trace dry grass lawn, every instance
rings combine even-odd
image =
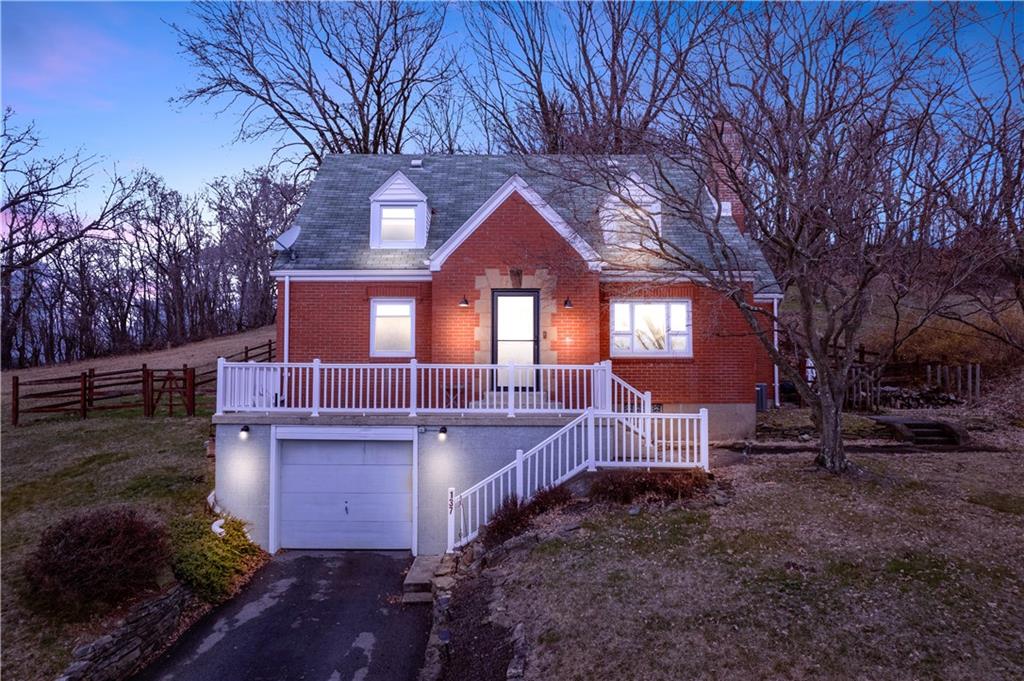
[[[524,622],[532,649],[526,676],[532,679],[901,679],[1024,679],[1024,452],[857,455],[856,461],[876,474],[865,479],[837,478],[815,471],[807,454],[762,456],[715,472],[721,484],[732,487],[731,503],[674,510],[650,506],[634,517],[620,506],[565,511],[548,522],[583,524],[569,539],[551,539],[505,562],[507,604],[514,621]]]
[[[54,620],[28,606],[21,593],[21,564],[34,546],[39,532],[71,512],[112,503],[127,503],[146,509],[166,521],[201,509],[205,497],[213,487],[212,463],[205,455],[204,443],[209,427],[209,417],[144,418],[112,415],[81,421],[55,417],[15,429],[4,425],[2,448],[2,608],[2,670],[5,678],[33,681],[54,679],[69,661],[72,649],[104,631],[112,617],[99,617],[91,621],[72,623]],[[169,572],[164,576],[168,584],[173,578]]]
[[[151,367],[159,368],[180,367],[186,363],[193,367],[214,363],[219,356],[226,356],[242,351],[246,345],[252,347],[263,344],[276,337],[275,326],[266,326],[237,334],[222,336],[159,351],[128,354],[70,363],[4,372],[1,393],[5,404],[10,395],[10,377],[16,375],[25,381],[74,375],[93,367],[102,372],[139,368],[144,361]],[[4,418],[10,417],[5,411]]]
[[[21,594],[22,564],[44,528],[77,511],[114,503],[127,503],[143,508],[166,521],[200,510],[214,484],[213,463],[206,456],[204,444],[210,430],[211,399],[201,398],[197,418],[173,417],[142,418],[137,410],[105,412],[83,421],[69,415],[29,417],[21,427],[11,428],[8,406],[11,373],[16,373],[26,380],[72,374],[94,366],[99,372],[138,367],[144,362],[153,367],[211,364],[219,356],[239,352],[245,345],[256,346],[274,338],[274,327],[263,328],[156,352],[97,359],[86,362],[4,373],[2,384],[2,474],[0,480],[2,495],[2,588],[0,606],[2,629],[2,670],[5,678],[29,681],[53,679],[64,669],[75,646],[91,639],[108,628],[116,613],[99,616],[87,622],[60,622],[32,609]],[[174,579],[169,570],[164,579],[169,583]]]

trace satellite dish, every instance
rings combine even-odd
[[[288,229],[275,239],[273,246],[274,251],[289,251],[296,241],[301,231],[301,226],[295,225]]]

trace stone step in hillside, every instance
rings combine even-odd
[[[965,431],[949,423],[942,421],[908,417],[890,416],[877,416],[872,418],[877,422],[887,426],[894,431],[904,440],[919,446],[952,447],[966,444],[967,438]]]
[[[403,591],[402,604],[409,604],[419,603],[424,604],[432,603],[434,592],[440,588],[451,588],[453,566],[451,557],[439,555],[420,555],[415,558],[403,583]]]

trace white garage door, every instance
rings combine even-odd
[[[412,527],[412,442],[390,441],[282,440],[280,446],[280,547],[287,548],[401,549],[411,547]]]

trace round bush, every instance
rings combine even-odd
[[[238,580],[264,561],[266,554],[248,539],[243,521],[229,517],[223,525],[224,535],[219,537],[210,530],[210,516],[190,516],[174,521],[171,528],[173,550],[172,567],[176,578],[200,597],[215,604],[227,599],[235,590]]]
[[[170,551],[165,527],[145,514],[128,506],[114,506],[82,512],[68,517],[49,527],[42,534],[38,545],[25,564],[25,577],[30,596],[54,610],[76,613],[96,604],[114,605],[148,588],[156,586],[159,575],[168,563]]]

